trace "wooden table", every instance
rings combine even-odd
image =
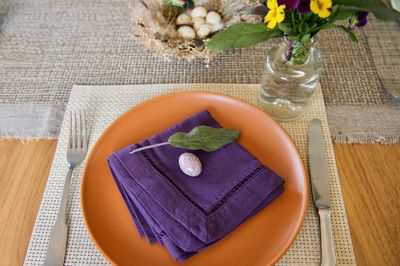
[[[340,145],[334,145],[339,172],[356,258],[359,265],[400,265],[400,145],[380,145],[376,144],[364,145]],[[17,140],[0,140],[0,265],[19,265],[23,263],[30,236],[41,200],[56,147],[57,141],[51,140],[32,141],[25,144]]]

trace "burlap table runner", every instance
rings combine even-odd
[[[233,96],[255,104],[257,100],[258,85],[206,84],[166,85],[110,86],[74,86],[71,93],[67,111],[80,108],[86,110],[91,133],[89,151],[106,126],[128,109],[147,99],[171,92],[196,90],[217,92]],[[308,126],[311,118],[320,118],[322,122],[331,179],[332,218],[333,234],[339,265],[355,265],[355,261],[349,229],[338,176],[326,116],[323,97],[319,86],[309,112],[302,118],[293,122],[282,123],[283,127],[287,130],[300,151],[305,164],[308,165],[307,146]],[[41,265],[45,257],[49,236],[57,214],[66,172],[68,168],[65,157],[69,124],[68,116],[65,116],[52,168],[48,180],[40,209],[32,235],[25,261],[25,265]],[[106,261],[98,252],[91,241],[82,221],[79,194],[83,163],[76,168],[73,174],[69,205],[68,226],[70,227],[65,265],[106,265]],[[319,265],[320,255],[320,247],[318,217],[309,194],[309,205],[304,223],[295,241],[277,265]],[[132,233],[136,233],[132,223]]]
[[[259,83],[265,56],[275,41],[244,49],[229,51],[217,57],[207,69],[201,60],[191,62],[175,60],[167,62],[153,56],[153,53],[134,43],[131,37],[132,28],[127,0],[108,1],[104,0],[40,0],[36,1],[22,0],[1,0],[4,17],[0,30],[0,136],[31,137],[45,137],[56,138],[58,132],[49,132],[46,128],[57,129],[57,122],[47,127],[37,127],[37,131],[27,128],[20,118],[35,120],[37,116],[31,118],[31,109],[38,107],[37,113],[42,113],[41,109],[62,114],[73,84],[92,85],[106,85],[162,83]],[[356,30],[360,40],[360,44],[354,44],[341,32],[330,30],[321,34],[319,48],[324,58],[326,67],[321,82],[327,108],[331,132],[335,141],[340,142],[400,142],[400,118],[396,114],[400,107],[390,100],[390,96],[385,92],[383,84],[400,84],[399,77],[400,48],[387,37],[382,41],[379,34],[383,29],[385,36],[399,35],[398,26],[392,23],[389,28],[373,21],[365,29]],[[373,58],[374,54],[379,58],[390,58],[391,62],[384,68],[385,62],[380,62],[378,70]],[[2,103],[16,105],[14,110],[4,110]],[[372,53],[371,49],[382,50],[383,56],[378,53]],[[32,104],[27,108],[19,108],[18,104]],[[379,41],[379,45],[369,45],[370,40]],[[41,121],[53,120],[44,115]]]

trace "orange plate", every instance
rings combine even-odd
[[[273,264],[283,255],[295,238],[306,214],[308,185],[303,163],[298,151],[289,136],[273,119],[257,108],[241,100],[218,94],[199,92],[190,92],[165,95],[145,102],[131,109],[110,125],[96,143],[87,161],[83,176],[81,191],[81,205],[86,226],[92,239],[103,255],[115,265],[196,265],[200,266],[223,265],[263,266]],[[186,261],[182,264],[171,259],[165,248],[157,244],[150,245],[145,238],[139,237],[133,222],[107,166],[106,158],[114,152],[126,146],[151,136],[205,109],[209,110],[215,119],[224,127],[235,128],[241,131],[239,142],[262,162],[286,180],[284,193],[264,209],[244,223],[224,238]]]

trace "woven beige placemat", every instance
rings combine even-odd
[[[72,90],[67,108],[67,112],[72,109],[81,108],[86,110],[91,133],[89,150],[93,147],[94,143],[108,125],[120,115],[137,104],[153,97],[177,91],[205,91],[218,92],[239,98],[256,105],[259,85],[207,84],[178,84],[160,85],[110,86],[74,86]],[[319,86],[309,111],[305,116],[293,122],[281,123],[292,137],[301,153],[305,163],[307,164],[307,135],[309,121],[313,118],[320,118],[322,122],[331,179],[332,216],[333,226],[333,234],[339,265],[354,265],[355,261],[349,229],[333,152],[326,116],[323,97]],[[49,236],[57,214],[66,172],[68,168],[65,158],[68,129],[68,116],[65,116],[52,168],[48,180],[42,202],[30,242],[25,261],[25,265],[42,265],[45,257]],[[72,185],[69,203],[68,223],[70,230],[65,265],[100,265],[107,264],[106,260],[100,255],[91,241],[83,224],[79,200],[79,194],[82,170],[84,162],[73,173]],[[308,209],[304,223],[297,238],[291,247],[278,263],[278,265],[319,265],[320,255],[319,232],[318,218],[312,203],[310,194]]]

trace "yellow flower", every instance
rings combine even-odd
[[[270,30],[276,27],[277,23],[281,23],[284,19],[285,15],[284,11],[286,7],[286,5],[279,5],[278,7],[278,4],[277,0],[268,0],[267,3],[267,7],[270,9],[265,17],[264,22]]]
[[[332,7],[332,0],[311,0],[310,4],[310,8],[312,12],[316,14],[321,18],[326,18],[330,16],[331,12],[329,9]]]

